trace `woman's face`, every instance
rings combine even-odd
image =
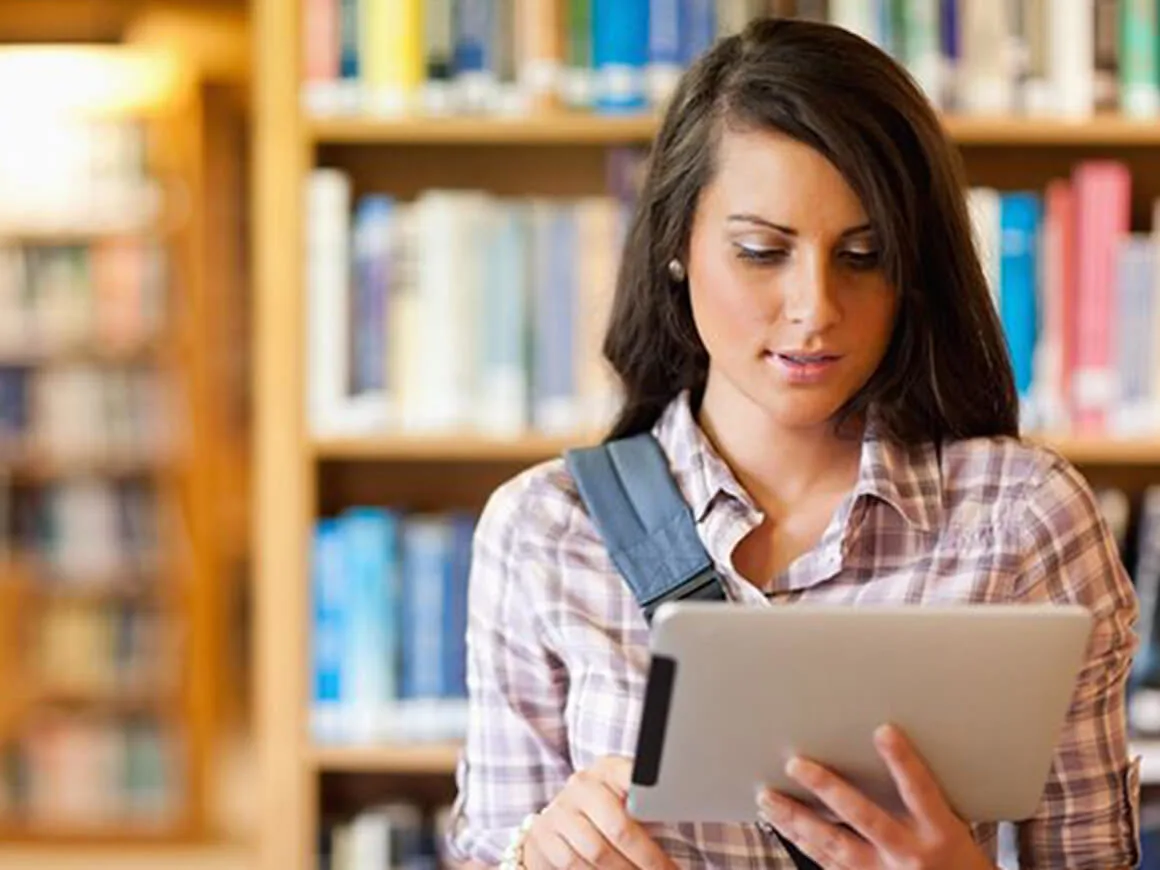
[[[725,132],[720,140],[715,179],[701,192],[692,228],[687,267],[694,322],[711,359],[705,403],[726,392],[749,401],[782,427],[801,428],[823,425],[869,380],[887,351],[899,299],[882,268],[880,243],[858,198],[835,167],[810,147],[773,131]]]

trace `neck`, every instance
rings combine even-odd
[[[766,411],[730,385],[716,383],[711,374],[698,415],[700,426],[741,483],[768,516],[775,518],[784,514],[787,507],[817,496],[849,490],[856,482],[861,452],[861,426],[853,427],[849,433],[836,434],[830,420],[814,426],[798,427],[782,425]]]

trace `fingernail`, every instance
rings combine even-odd
[[[764,791],[759,797],[759,805],[763,814],[771,821],[784,817],[784,805],[776,795]]]
[[[875,730],[874,737],[877,744],[885,748],[889,748],[893,746],[894,742],[894,730],[892,726],[888,725],[882,725]]]
[[[808,764],[803,760],[797,757],[792,757],[786,764],[784,769],[786,774],[791,777],[799,780],[809,775]]]

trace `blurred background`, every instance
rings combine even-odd
[[[966,165],[974,226],[1017,375],[1026,434],[1067,454],[1094,486],[1143,604],[1129,712],[1134,752],[1143,757],[1145,866],[1160,866],[1152,837],[1160,788],[1160,659],[1154,631],[1160,564],[1160,0],[160,0],[0,0],[0,869],[358,870],[436,867],[465,717],[463,637],[468,551],[474,520],[492,488],[521,469],[599,436],[618,395],[599,354],[621,243],[657,118],[682,69],[717,38],[764,14],[824,19],[864,34],[903,62],[939,109]]]

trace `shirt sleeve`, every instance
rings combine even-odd
[[[559,791],[571,773],[564,710],[568,685],[564,664],[543,644],[536,601],[537,586],[534,575],[545,569],[528,542],[541,516],[528,501],[525,482],[518,478],[498,490],[488,502],[475,532],[469,583],[469,613],[467,634],[469,714],[468,732],[456,775],[458,795],[451,813],[446,845],[451,860],[497,864],[512,834],[527,814],[540,810]]]
[[[1058,458],[1027,494],[1017,531],[1022,536],[1022,568],[1015,592],[1019,601],[1038,603],[1079,604],[1089,609],[1093,618],[1092,635],[1037,815],[1018,826],[1021,868],[1110,868],[1136,866],[1139,859],[1139,760],[1130,759],[1126,725],[1125,688],[1136,646],[1134,627],[1139,603],[1089,486],[1070,465]]]

